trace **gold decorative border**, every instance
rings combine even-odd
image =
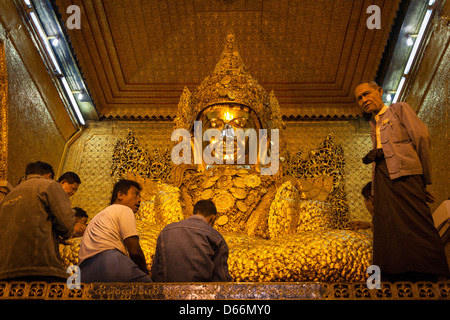
[[[289,283],[156,283],[104,283],[82,284],[80,289],[68,289],[66,283],[24,282],[18,281],[0,282],[0,300],[137,300],[244,300],[276,300],[280,299],[287,300],[450,300],[450,281],[442,282],[399,282],[391,283],[382,281],[380,289],[368,289],[366,283],[361,282],[349,283],[303,283],[299,282]]]
[[[325,291],[324,298],[327,300],[450,300],[450,281],[444,282],[418,282],[414,283],[408,282],[399,282],[391,283],[382,281],[380,289],[368,289],[366,283],[329,283],[325,284]]]

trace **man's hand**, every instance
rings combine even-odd
[[[124,243],[128,251],[130,259],[141,269],[144,273],[149,274],[146,264],[145,256],[140,246],[139,240],[138,236],[132,236],[125,239],[124,238]]]
[[[425,192],[426,202],[430,203],[434,203],[435,201],[435,199],[433,195],[426,189],[425,188]]]
[[[76,222],[74,228],[73,236],[71,237],[82,237],[86,229],[86,225],[82,224],[84,223]]]
[[[65,245],[72,245],[72,242],[71,241],[60,238],[58,239],[60,244]]]
[[[364,229],[368,229],[371,228],[371,224],[370,222],[362,221],[353,221],[349,222],[349,228],[352,230]]]

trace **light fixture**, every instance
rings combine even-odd
[[[72,90],[72,94],[76,96],[76,98],[80,101],[85,101],[89,99],[89,97],[84,88],[80,90]]]
[[[422,39],[430,18],[431,17],[432,9],[428,9],[422,22],[420,29],[413,47],[407,63],[404,72],[405,75],[408,74],[413,63],[418,49]]]
[[[392,101],[392,97],[390,93],[388,92],[387,91],[386,98],[387,102],[391,102]]]
[[[39,21],[35,12],[32,11],[29,13],[32,20],[33,24],[37,31],[41,39],[44,44],[46,50],[52,62],[54,67],[57,74],[61,74],[61,69],[54,53],[49,43],[48,38],[45,33]]]
[[[74,110],[81,125],[83,125],[86,123],[85,122],[80,110],[68,83],[65,77],[63,75],[61,78],[61,81],[69,99],[71,103],[73,110]]]
[[[393,100],[392,98],[392,103],[396,103],[398,99],[404,85],[406,78],[406,76],[403,76],[400,81],[399,86],[398,86],[395,94]]]
[[[48,40],[50,40],[52,45],[55,47],[59,44],[59,36],[52,36],[48,37]]]
[[[418,50],[427,27],[432,14],[433,8],[429,7],[426,12],[421,24],[419,31],[417,35],[412,34],[408,36],[407,44],[410,45],[411,42],[414,42],[413,47],[410,54],[403,72],[403,75],[395,92],[394,98],[392,99],[392,103],[396,103],[400,95],[405,84],[406,80],[411,68],[416,56]],[[430,7],[433,3],[434,5],[434,0],[430,0],[428,3]],[[416,41],[413,41],[412,37],[416,37]]]
[[[65,39],[60,37],[60,35],[47,36],[38,16],[35,7],[32,7],[31,0],[24,0],[25,5],[29,7],[27,11],[29,15],[31,23],[40,39],[40,43],[43,44],[43,50],[48,58],[50,67],[53,66],[53,73],[59,81],[62,87],[65,97],[68,98],[71,109],[75,114],[79,124],[84,125],[86,124],[73,92],[63,72],[56,55],[61,48],[59,47],[65,45]],[[78,97],[80,101],[83,98],[84,90],[78,92]],[[71,82],[76,81],[71,78]],[[59,49],[56,49],[57,45]],[[72,74],[68,73],[72,76]]]
[[[414,43],[414,41],[412,35],[408,35],[407,38],[407,42],[406,42],[408,46],[412,46]]]

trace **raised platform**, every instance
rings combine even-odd
[[[429,282],[419,282],[415,283],[405,282],[388,283],[383,281],[380,289],[368,289],[365,283],[228,283],[104,283],[82,284],[80,289],[69,290],[65,283],[25,282],[0,282],[0,300],[18,300],[22,299],[33,300],[450,300],[450,281],[433,283]]]

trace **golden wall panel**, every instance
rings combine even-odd
[[[63,172],[68,171],[73,171],[78,173],[82,182],[77,192],[72,198],[73,205],[81,207],[86,210],[90,217],[96,214],[109,204],[114,180],[111,176],[112,158],[116,142],[126,138],[130,128],[134,134],[138,138],[141,146],[145,148],[148,152],[155,148],[160,148],[171,147],[170,137],[173,129],[172,122],[126,122],[106,121],[104,122],[89,122],[84,132],[72,145],[68,151],[66,159],[63,168]],[[142,199],[145,201],[151,199]]]
[[[65,142],[77,131],[74,126],[61,98],[53,77],[47,68],[37,48],[36,44],[17,9],[14,1],[0,1],[0,40],[3,44],[5,54],[4,65],[7,76],[8,86],[6,96],[8,103],[7,110],[3,109],[2,120],[5,121],[4,112],[7,112],[7,125],[2,125],[2,134],[7,136],[7,157],[3,149],[4,162],[8,165],[4,177],[12,186],[16,186],[18,181],[23,176],[27,162],[40,160],[51,163],[56,173]],[[4,94],[6,89],[1,90]],[[3,135],[2,140],[6,141]]]
[[[433,183],[428,188],[430,192],[434,195],[436,200],[434,204],[430,204],[433,212],[442,202],[450,197],[450,139],[449,135],[450,131],[449,113],[450,109],[450,75],[448,71],[450,67],[450,47],[448,47],[441,63],[432,81],[431,87],[426,96],[420,109],[419,116],[427,125],[429,129],[431,138],[431,147],[432,179]],[[447,33],[450,37],[450,28],[447,26]]]
[[[19,179],[23,176],[25,169],[27,163],[39,160],[50,163],[56,172],[65,142],[47,107],[45,99],[37,87],[34,81],[34,75],[30,74],[20,55],[15,48],[10,42],[6,42],[6,62],[8,73],[8,147],[8,165],[7,179],[15,187]]]
[[[434,21],[433,32],[413,83],[406,102],[410,103],[412,107],[419,110],[418,115],[427,125],[430,133],[431,139],[432,184],[426,188],[434,195],[436,202],[430,205],[432,212],[445,200],[449,199],[450,193],[450,136],[450,122],[449,118],[450,106],[450,29],[450,4],[448,1],[443,11],[443,15]]]
[[[54,83],[45,66],[39,53],[26,28],[22,26],[22,21],[13,2],[7,2],[1,3],[0,36],[0,42],[3,43],[4,55],[1,67],[3,76],[7,75],[7,90],[3,85],[0,89],[2,104],[2,119],[1,123],[2,143],[2,161],[7,167],[3,174],[3,179],[8,181],[12,186],[16,186],[18,181],[23,176],[27,162],[40,160],[50,163],[57,170],[61,155],[65,142],[75,131]],[[3,102],[7,99],[7,109]]]

